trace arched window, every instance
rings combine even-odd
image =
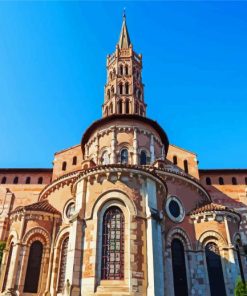
[[[74,156],[72,161],[72,165],[76,165],[77,163],[77,156]]]
[[[1,184],[6,184],[7,180],[6,176],[4,176],[3,178],[2,176]]]
[[[186,173],[190,172],[188,170],[188,161],[186,160],[184,160],[184,169],[185,173]]]
[[[38,288],[40,273],[42,256],[43,252],[43,246],[41,242],[39,241],[34,241],[31,246],[30,249],[26,274],[24,288],[24,292],[31,293],[36,293],[38,292]]]
[[[26,184],[30,184],[31,182],[31,178],[28,176],[26,179]]]
[[[102,280],[124,280],[124,216],[121,210],[117,207],[114,206],[107,209],[104,215],[103,220],[102,245],[102,254],[101,277]]]
[[[122,114],[122,100],[119,100],[117,104],[118,108],[118,114]]]
[[[120,158],[121,165],[122,164],[128,164],[128,150],[126,149],[122,149],[120,155],[121,160]]]
[[[16,176],[13,181],[14,184],[18,184],[19,179],[18,176]]]
[[[233,185],[237,185],[237,179],[234,177],[232,177],[232,183]]]
[[[174,295],[177,296],[187,296],[188,294],[187,279],[186,271],[185,258],[184,251],[184,247],[182,243],[179,239],[173,239],[171,246],[172,256],[173,279],[174,285]]]
[[[121,82],[119,85],[119,94],[123,94],[123,84]]]
[[[111,103],[109,107],[109,111],[111,115],[113,112],[113,104]]]
[[[142,149],[140,156],[140,165],[146,165],[147,163],[147,156],[145,151],[143,150]]]
[[[174,155],[173,157],[173,161],[174,165],[177,165],[177,156]]]
[[[240,250],[241,243],[240,240],[238,240],[235,246],[236,252],[237,252],[237,256],[239,268],[241,278],[243,283],[245,283],[245,278],[243,268],[241,257]]]
[[[127,81],[125,84],[125,94],[129,94],[129,85]]]
[[[128,65],[125,65],[125,75],[128,75]]]
[[[135,104],[135,113],[138,114],[139,114],[139,106],[137,102]]]
[[[38,180],[38,184],[42,184],[43,182],[43,177],[39,177]]]
[[[111,97],[115,96],[114,95],[114,87],[112,87],[111,90]]]
[[[105,110],[105,115],[108,116],[108,107],[106,107]]]
[[[11,261],[12,254],[13,250],[14,243],[13,242],[10,244],[8,257],[7,262],[7,263],[5,271],[4,279],[3,283],[2,292],[6,289],[6,286],[8,277],[9,269]]]
[[[120,75],[123,75],[123,65],[120,65],[119,70]]]
[[[60,259],[59,276],[57,292],[60,293],[62,293],[64,288],[65,283],[66,267],[67,259],[68,247],[69,237],[68,237],[66,238],[65,238],[62,244],[61,251]]]
[[[206,185],[211,185],[212,184],[211,179],[210,177],[206,177]]]
[[[110,97],[110,90],[108,88],[107,93],[107,98],[109,101]]]
[[[62,170],[65,171],[67,166],[67,164],[65,160],[62,164]]]
[[[205,251],[206,255],[206,259],[208,275],[211,294],[211,296],[217,296],[221,295],[222,296],[226,296],[225,286],[223,272],[222,268],[221,259],[218,246],[215,243],[211,242],[206,245]]]
[[[220,185],[224,185],[224,179],[221,177],[219,177],[219,183]]]
[[[125,108],[126,114],[129,114],[129,100],[126,100],[125,104],[126,110]]]
[[[101,158],[101,162],[103,165],[107,165],[110,164],[110,160],[109,155],[107,151],[104,151]]]

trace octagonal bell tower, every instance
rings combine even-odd
[[[122,26],[119,40],[116,46],[115,52],[107,57],[107,82],[105,86],[104,97],[104,103],[102,107],[102,114],[104,118],[113,114],[134,114],[146,117],[146,105],[144,101],[144,86],[142,82],[142,55],[134,52],[130,39],[127,27],[126,18],[124,13]]]

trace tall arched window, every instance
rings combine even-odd
[[[18,176],[16,176],[13,181],[14,184],[18,184],[19,179]]]
[[[108,107],[106,107],[105,110],[105,115],[108,116]]]
[[[232,177],[232,183],[233,185],[237,185],[237,181],[236,177]]]
[[[60,261],[59,273],[58,286],[57,291],[58,293],[62,293],[64,288],[65,283],[66,267],[67,259],[68,247],[69,237],[65,238],[62,244],[61,250]]]
[[[120,160],[121,164],[128,164],[128,150],[126,149],[122,149],[120,155]]]
[[[62,170],[65,171],[67,166],[67,164],[65,160],[62,164]]]
[[[107,98],[109,101],[110,97],[110,90],[108,88],[107,93]]]
[[[146,165],[147,163],[147,156],[145,151],[143,150],[142,149],[140,156],[140,165]]]
[[[28,176],[26,179],[26,184],[30,184],[31,182],[31,178]]]
[[[245,283],[245,278],[243,268],[241,257],[240,250],[241,243],[240,240],[238,240],[235,246],[237,254],[238,263],[239,267],[240,275],[243,283]]]
[[[123,84],[121,82],[119,85],[119,94],[123,94]]]
[[[77,163],[77,156],[74,156],[72,161],[72,165],[76,165]]]
[[[171,246],[172,256],[173,279],[174,283],[174,295],[177,296],[187,296],[188,294],[187,280],[186,269],[185,259],[184,252],[184,247],[182,243],[179,239],[173,239]]]
[[[111,115],[113,112],[113,104],[111,103],[109,107],[109,111]]]
[[[173,157],[173,161],[174,165],[177,165],[177,156],[174,155]]]
[[[121,210],[118,207],[114,206],[107,209],[104,215],[103,220],[102,245],[102,254],[101,277],[102,280],[120,280],[124,279],[124,216]]]
[[[119,70],[120,75],[123,75],[123,65],[120,65]]]
[[[122,114],[122,100],[119,100],[117,104],[118,108],[118,114]]]
[[[210,177],[206,177],[206,185],[211,185],[212,184],[211,179]]]
[[[4,279],[3,283],[2,292],[6,289],[6,286],[8,277],[9,269],[11,261],[12,254],[13,250],[14,243],[13,242],[10,244],[8,256],[7,263],[5,271]]]
[[[6,176],[4,176],[1,181],[1,184],[6,184],[7,179]]]
[[[190,172],[188,170],[188,161],[186,160],[184,160],[184,169],[185,173],[186,173]]]
[[[139,106],[137,102],[135,104],[135,113],[138,114],[139,114]]]
[[[220,185],[224,185],[224,179],[221,177],[219,177],[219,183]]]
[[[128,75],[128,65],[125,65],[125,75]]]
[[[126,100],[125,104],[126,110],[125,108],[126,114],[129,114],[129,100]]]
[[[209,281],[211,296],[217,296],[221,295],[222,296],[226,296],[225,286],[223,272],[222,268],[221,259],[218,246],[215,243],[211,242],[207,244],[205,249],[206,257],[207,268]]]
[[[125,94],[129,94],[129,85],[127,81],[125,84]]]
[[[38,180],[38,184],[42,184],[43,182],[43,177],[39,177]]]
[[[37,293],[38,289],[39,279],[40,275],[41,263],[43,251],[43,246],[41,242],[39,241],[34,241],[31,246],[30,249],[26,274],[24,288],[24,292],[31,293]]]

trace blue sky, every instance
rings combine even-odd
[[[101,107],[106,76],[106,55],[113,52],[119,36],[122,19],[122,10],[126,7],[128,29],[135,51],[143,54],[143,78],[145,85],[145,99],[148,105],[148,117],[158,121],[165,130],[171,143],[197,153],[201,168],[247,168],[247,118],[246,114],[247,104],[247,2],[100,2],[44,1],[8,2],[0,2],[0,167],[51,167],[53,158],[55,152],[79,143],[83,132],[93,121],[101,117]]]

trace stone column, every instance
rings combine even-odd
[[[110,163],[113,164],[117,162],[116,159],[116,127],[113,127],[112,130],[111,148],[111,150]]]
[[[150,146],[150,154],[151,160],[150,158],[151,164],[155,161],[155,157],[154,144],[154,137],[151,133]]]
[[[134,128],[134,132],[133,143],[133,164],[136,164],[137,166],[138,162],[138,147],[137,132],[137,128]]]
[[[146,206],[147,224],[147,244],[146,242],[147,250],[147,280],[148,284],[147,289],[147,296],[164,296],[164,277],[163,262],[162,239],[161,226],[159,222],[155,220],[152,216],[152,211],[158,211],[157,207],[156,184],[153,180],[147,179],[146,184],[146,188],[144,189],[145,195]]]

